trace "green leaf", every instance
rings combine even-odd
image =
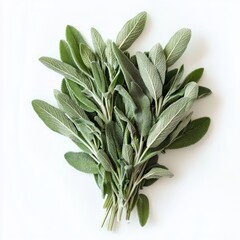
[[[97,106],[84,94],[78,84],[75,84],[77,83],[71,81],[67,81],[67,84],[70,88],[75,97],[80,101],[78,102],[82,104],[80,105],[85,111],[90,112],[94,112],[94,111],[98,112],[99,110]]]
[[[150,131],[147,141],[147,147],[153,148],[159,146],[166,138],[175,128],[182,119],[184,116],[186,111],[186,107],[190,100],[189,98],[182,98],[171,105],[166,109],[162,112],[157,123],[154,125]]]
[[[126,22],[125,24],[118,34],[116,39],[116,43],[119,48],[124,51],[127,50],[140,35],[144,29],[147,18],[147,13],[145,12],[141,12],[133,18]]]
[[[212,92],[210,89],[202,86],[199,86],[198,97],[198,99],[205,97],[211,94]]]
[[[97,89],[100,90],[101,96],[101,94],[106,92],[106,79],[105,75],[98,62],[91,62],[91,67],[93,75],[96,85]]]
[[[106,55],[107,61],[112,68],[115,69],[117,66],[118,65],[117,60],[113,51],[112,46],[112,41],[108,40],[107,40],[106,44],[105,55]]]
[[[89,88],[89,82],[83,74],[79,71],[73,67],[68,64],[67,64],[55,59],[47,57],[41,57],[39,60],[46,66],[56,72],[59,73],[69,79],[77,83],[85,88]]]
[[[99,33],[95,28],[91,28],[91,35],[93,44],[95,51],[101,59],[102,62],[106,61],[105,60],[105,53],[106,45],[103,39]]]
[[[85,112],[67,95],[57,90],[54,90],[54,94],[57,101],[60,109],[68,115],[69,117],[74,118],[81,118],[88,119],[88,118]]]
[[[162,46],[158,43],[151,49],[149,53],[149,57],[154,65],[155,65],[159,73],[161,80],[162,84],[164,84],[165,80],[166,68],[166,60]]]
[[[197,69],[191,72],[184,80],[182,84],[182,86],[184,86],[189,83],[191,82],[195,82],[198,83],[202,76],[204,71],[204,68],[201,68]]]
[[[96,60],[95,57],[94,53],[92,51],[88,46],[84,44],[80,44],[80,53],[83,61],[85,65],[89,68],[91,68],[91,63]]]
[[[132,146],[128,144],[124,144],[122,148],[122,155],[123,159],[129,163],[131,166],[133,163],[133,156],[134,158],[133,154],[133,150]]]
[[[82,60],[81,56],[80,55],[80,48],[79,50],[80,44],[87,44],[83,37],[77,29],[72,26],[68,25],[66,28],[66,39],[71,49],[72,54],[75,62],[80,70],[86,74],[88,74],[88,71]]]
[[[113,170],[111,161],[108,156],[104,151],[105,150],[99,149],[97,153],[97,157],[100,162],[105,170],[105,171],[112,172]]]
[[[173,175],[168,169],[157,167],[155,167],[153,168],[141,178],[144,179],[157,179],[161,177],[173,177]]]
[[[117,150],[117,141],[115,141],[115,137],[113,136],[117,133],[114,133],[114,122],[110,122],[105,125],[105,131],[107,144],[107,148],[110,156],[111,156],[113,160],[117,160],[118,159]]]
[[[96,174],[98,173],[98,166],[96,162],[89,154],[81,152],[69,152],[64,155],[64,156],[67,161],[71,166],[80,171],[85,173]]]
[[[194,120],[188,124],[182,135],[181,135],[169,146],[166,148],[172,149],[176,149],[186,147],[196,143],[197,142],[205,135],[209,127],[210,123],[210,118],[206,117],[202,117],[204,118],[201,118]]]
[[[113,51],[117,59],[119,65],[122,71],[125,78],[125,81],[127,85],[127,86],[129,90],[131,86],[131,82],[134,82],[139,85],[143,92],[146,92],[147,90],[145,85],[138,70],[134,65],[120,49],[113,43]]]
[[[139,194],[137,204],[137,208],[139,220],[140,225],[143,226],[146,224],[149,216],[149,202],[147,196],[143,194]]]
[[[128,92],[120,85],[117,85],[115,89],[122,97],[125,107],[125,111],[126,115],[129,119],[133,119],[135,115],[135,112],[137,108],[132,98]]]
[[[71,50],[67,42],[63,40],[60,41],[60,47],[59,45],[60,51],[60,57],[63,62],[68,64],[76,68],[77,67],[71,53]]]
[[[32,105],[35,111],[42,120],[50,129],[54,131],[70,138],[75,141],[79,140],[78,133],[76,129],[73,124],[62,111],[41,100],[32,100]]]
[[[151,96],[155,101],[162,95],[162,80],[161,82],[160,76],[156,67],[157,66],[154,66],[144,53],[139,52],[138,51],[136,55],[137,59],[138,65],[140,72],[140,74]]]
[[[184,97],[186,97],[190,98],[194,100],[197,99],[198,95],[198,84],[194,82],[191,82],[187,84],[185,88],[185,89]]]
[[[171,38],[167,44],[164,50],[165,55],[166,59],[167,66],[169,67],[172,65],[181,57],[185,50],[186,49],[191,37],[191,30],[186,28],[183,28],[175,33]]]

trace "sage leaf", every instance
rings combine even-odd
[[[154,65],[155,65],[159,73],[161,80],[162,84],[166,83],[165,82],[166,66],[166,60],[162,46],[158,43],[151,49],[149,53],[149,57]]]
[[[78,133],[74,125],[73,124],[62,111],[41,100],[32,100],[32,105],[35,111],[42,120],[50,129],[54,131],[70,138],[76,141],[80,138],[78,138]]]
[[[159,167],[155,167],[153,168],[141,178],[144,179],[157,179],[161,177],[173,177],[173,174],[167,169]]]
[[[133,153],[133,149],[131,145],[127,144],[123,144],[122,151],[122,155],[123,159],[129,163],[131,166],[133,163],[133,156],[134,158]]]
[[[80,44],[80,54],[85,65],[89,68],[91,68],[91,63],[96,60],[95,57],[95,56],[91,49],[85,44]]]
[[[112,172],[113,170],[111,161],[108,156],[104,151],[105,150],[99,149],[97,152],[97,157],[100,162],[105,170],[105,171]]]
[[[67,95],[57,90],[54,91],[55,98],[56,98],[60,109],[68,115],[69,117],[74,118],[81,118],[88,119],[88,118],[85,112]]]
[[[210,123],[210,118],[206,117],[202,117],[204,118],[201,118],[194,120],[188,124],[185,130],[182,135],[175,139],[177,140],[173,141],[171,145],[166,148],[172,149],[176,149],[186,147],[196,143],[197,142],[205,135],[209,127]]]
[[[93,174],[97,174],[98,172],[98,166],[96,162],[89,154],[81,152],[69,152],[64,155],[64,156],[67,161],[71,166],[80,171],[86,173]]]
[[[71,50],[67,42],[63,40],[60,41],[60,47],[59,45],[60,51],[60,57],[63,62],[68,64],[76,68],[77,67],[74,60],[72,56]]]
[[[82,60],[81,56],[80,55],[80,48],[79,50],[80,44],[87,44],[80,32],[75,28],[72,26],[68,25],[66,28],[66,39],[71,49],[72,55],[75,62],[79,69],[86,74],[88,74],[88,71]]]
[[[198,97],[198,87],[197,83],[193,82],[191,82],[187,84],[185,88],[184,98],[185,97],[186,97],[190,98],[194,100]]]
[[[166,138],[175,128],[182,119],[184,117],[186,110],[185,110],[187,105],[190,101],[190,99],[188,98],[182,98],[171,105],[166,109],[162,112],[157,123],[154,125],[150,131],[147,141],[147,147],[153,148],[156,147],[162,143]]]
[[[122,97],[125,107],[126,116],[130,119],[133,119],[135,115],[135,112],[137,109],[136,105],[133,100],[129,93],[120,85],[117,85],[115,89]]]
[[[39,60],[46,66],[56,72],[59,73],[68,79],[69,79],[79,84],[84,87],[89,87],[89,82],[83,74],[73,67],[68,64],[67,64],[55,59],[47,57],[41,57]]]
[[[127,86],[129,90],[131,86],[131,82],[134,82],[139,85],[143,92],[146,92],[147,90],[145,85],[138,70],[134,65],[120,49],[113,43],[113,51],[115,55],[119,65],[122,71],[125,78],[125,81],[127,85]]]
[[[107,61],[109,64],[109,68],[111,68],[115,69],[117,66],[118,65],[117,60],[113,51],[112,46],[112,41],[108,40],[107,39],[105,53],[107,60]]]
[[[106,45],[102,37],[99,33],[95,28],[91,28],[91,33],[92,41],[95,51],[101,59],[102,62],[106,61],[105,60],[105,53]]]
[[[198,97],[199,99],[207,96],[211,94],[212,92],[210,89],[202,86],[199,86]]]
[[[202,76],[204,71],[204,68],[200,68],[198,69],[197,69],[193,71],[188,75],[187,76],[184,80],[182,84],[184,86],[189,83],[191,82],[195,82],[198,83]]]
[[[81,106],[85,111],[92,112],[96,111],[97,112],[99,111],[98,107],[84,94],[79,86],[79,85],[74,82],[70,81],[67,81],[67,83],[75,97],[79,100],[80,103],[82,103]]]
[[[139,222],[142,227],[146,224],[149,216],[149,202],[147,196],[143,194],[139,194],[137,202],[137,210],[138,214]]]
[[[119,48],[124,51],[128,49],[139,36],[142,32],[145,26],[146,21],[147,17],[147,13],[145,12],[141,12],[133,18],[126,22],[125,24],[118,34],[116,39],[116,43]]]
[[[96,85],[98,91],[99,89],[101,93],[105,93],[106,91],[106,78],[104,73],[100,66],[101,65],[97,62],[94,61],[90,63],[91,68]]]
[[[169,67],[175,63],[182,55],[186,49],[191,37],[191,30],[186,28],[183,28],[176,32],[171,38],[165,47],[164,51],[166,59],[167,66]]]
[[[157,69],[151,62],[147,57],[146,55],[140,52],[137,52],[136,56],[137,58],[138,65],[140,72],[142,78],[146,86],[152,97],[155,101],[162,95],[162,82],[160,78],[160,76]]]

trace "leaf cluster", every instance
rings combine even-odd
[[[190,109],[195,101],[212,93],[208,88],[197,85],[203,73],[203,68],[196,69],[184,77],[184,66],[177,68],[171,67],[182,55],[186,49],[191,37],[191,31],[185,28],[178,31],[172,36],[164,48],[158,42],[147,52],[138,52],[134,55],[129,54],[128,49],[140,35],[143,31],[147,17],[146,12],[142,12],[128,21],[119,32],[115,41],[109,40],[105,41],[96,29],[91,28],[92,46],[88,44],[79,31],[71,25],[66,27],[66,40],[60,40],[60,60],[41,56],[40,61],[49,68],[62,75],[61,90],[53,90],[59,108],[40,100],[33,100],[32,105],[37,114],[50,129],[70,138],[80,148],[79,152],[69,152],[65,154],[66,161],[79,171],[93,175],[105,201],[106,215],[102,223],[109,219],[108,228],[112,229],[115,219],[120,220],[124,208],[126,212],[126,219],[130,218],[132,210],[137,206],[140,224],[145,226],[149,213],[149,204],[147,196],[141,193],[143,188],[149,186],[162,177],[172,177],[173,175],[167,167],[158,164],[158,154],[167,150],[186,147],[199,141],[207,131],[211,120],[207,117],[192,120],[192,113]]]

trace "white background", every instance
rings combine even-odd
[[[59,1],[55,0],[28,1],[0,0],[0,9],[0,121],[0,239],[4,240],[105,239],[136,239],[141,240],[146,238],[168,240],[240,240],[239,226],[240,206],[240,171],[239,144],[240,102],[239,45],[240,41],[239,18],[240,5],[239,1],[203,0],[199,1],[181,0],[162,1],[150,0],[123,0],[119,1],[95,0],[82,1],[78,0]],[[136,214],[133,214],[130,225],[123,221],[112,233],[99,226],[103,215],[101,195],[91,176],[82,174],[69,166],[63,156],[65,152],[78,150],[68,139],[50,131],[35,114],[31,106],[31,99],[38,98],[55,105],[52,89],[59,89],[61,77],[40,64],[38,58],[43,55],[59,58],[58,43],[64,37],[65,25],[70,24],[78,28],[86,38],[90,40],[89,28],[95,26],[104,37],[114,39],[124,22],[144,10],[148,12],[148,22],[144,32],[131,50],[148,50],[158,41],[164,45],[173,33],[183,27],[191,27],[193,35],[188,49],[176,66],[184,62],[187,73],[197,67],[206,67],[202,84],[211,88],[214,93],[211,97],[202,100],[195,104],[195,117],[208,116],[212,117],[212,123],[209,131],[203,140],[194,146],[185,149],[170,151],[160,158],[160,162],[167,165],[176,176],[171,179],[163,179],[145,191],[150,200],[151,210],[148,224],[143,228],[139,226]]]

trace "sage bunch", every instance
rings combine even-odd
[[[109,40],[105,41],[96,29],[91,28],[92,47],[87,43],[79,31],[72,26],[66,26],[66,40],[60,40],[60,60],[41,56],[40,61],[49,68],[62,75],[61,89],[53,92],[59,107],[53,106],[41,100],[33,100],[32,105],[37,114],[50,129],[67,137],[79,147],[79,152],[67,152],[64,157],[70,165],[83,173],[92,174],[105,202],[103,206],[106,210],[102,225],[107,222],[109,231],[113,229],[115,221],[120,221],[124,212],[125,219],[129,220],[133,209],[137,208],[140,225],[145,226],[149,216],[149,202],[147,196],[143,194],[143,189],[150,186],[162,177],[173,177],[172,171],[158,162],[159,154],[164,153],[169,149],[176,149],[189,146],[200,140],[208,130],[210,120],[207,116],[193,120],[191,108],[195,101],[210,94],[211,90],[198,84],[203,72],[203,68],[196,69],[184,78],[184,64],[177,68],[171,67],[183,54],[191,38],[191,30],[186,28],[181,29],[174,34],[164,48],[158,43],[146,52],[138,52],[131,56],[127,50],[143,31],[147,17],[146,12],[142,12],[125,23],[114,41]]]

